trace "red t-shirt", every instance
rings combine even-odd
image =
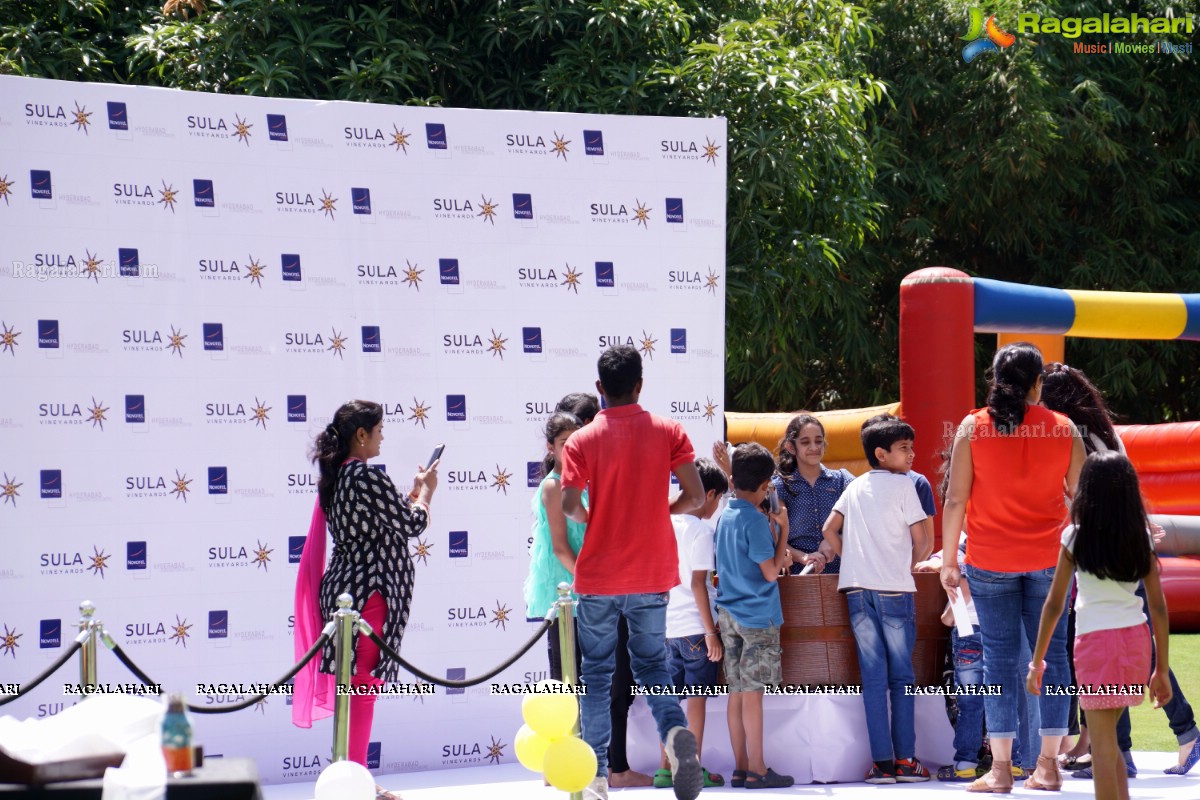
[[[576,562],[575,589],[580,594],[616,595],[666,592],[679,583],[677,545],[669,511],[669,481],[672,470],[695,460],[693,448],[681,424],[652,414],[635,404],[602,410],[593,422],[570,436],[563,451],[562,486],[588,490],[589,519],[583,545]]]
[[[1039,406],[1028,406],[1022,423],[1012,435],[1000,435],[985,408],[974,412],[975,434],[970,444],[973,467],[973,481],[967,507],[967,541],[966,562],[981,569],[999,572],[1023,572],[1046,569],[1057,564],[1060,547],[1060,534],[1067,520],[1064,483],[1069,468],[1073,444],[1073,431],[1067,417]]]

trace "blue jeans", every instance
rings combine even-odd
[[[982,635],[986,684],[1000,686],[1001,695],[985,697],[985,707],[990,738],[1013,739],[1017,731],[1018,693],[1026,691],[1017,681],[1022,636],[1031,646],[1036,640],[1042,609],[1055,573],[1055,568],[1026,572],[1008,573],[983,570],[968,564],[963,567],[978,613]],[[1046,664],[1043,685],[1068,686],[1071,681],[1066,649],[1066,613],[1058,617],[1045,658]],[[1044,692],[1037,698],[1041,716],[1040,736],[1059,736],[1067,734],[1068,694],[1051,695]]]
[[[906,691],[915,681],[912,659],[916,631],[914,594],[853,588],[845,593],[860,666],[863,697],[872,758],[875,762],[912,758],[915,753],[915,698]],[[890,725],[888,709],[889,694],[891,701]]]
[[[955,761],[976,763],[982,742],[984,706],[982,695],[960,695],[955,699],[958,711],[954,737]],[[984,666],[979,627],[974,626],[975,633],[969,636],[960,636],[955,628],[951,628],[951,636],[955,686],[984,685]]]
[[[580,595],[578,605],[579,631],[578,643],[582,656],[581,684],[586,688],[586,694],[579,696],[583,739],[595,750],[597,758],[597,776],[607,776],[608,765],[607,750],[612,733],[611,714],[611,683],[616,660],[617,624],[619,615],[625,616],[629,631],[628,651],[633,675],[639,686],[669,686],[671,682],[668,670],[665,631],[667,593],[621,595]],[[665,695],[647,695],[648,704],[657,724],[660,741],[665,742],[667,733],[673,727],[687,727],[687,721],[676,696]]]

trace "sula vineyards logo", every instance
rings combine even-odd
[[[97,402],[93,396],[92,401],[92,405],[89,410],[89,417],[87,421],[92,422],[93,428],[99,426],[102,432],[104,428],[103,424],[106,420],[105,414],[110,409]]]
[[[979,56],[988,53],[997,52],[1010,46],[1015,43],[1015,36],[1002,30],[997,23],[994,14],[985,18],[982,11],[978,8],[971,8],[969,12],[969,26],[966,35],[961,38],[969,43],[963,48],[962,55],[965,62],[969,63]]]
[[[710,291],[711,294],[715,295],[719,286],[718,280],[719,282],[720,275],[710,268],[705,278],[705,284],[704,288]]]
[[[428,558],[432,555],[431,551],[434,545],[426,541],[421,537],[417,537],[416,542],[410,554],[414,560],[420,560],[423,565],[428,565]]]
[[[177,613],[175,624],[172,626],[173,632],[169,639],[186,648],[190,629],[194,626],[187,623],[186,618],[181,619]]]
[[[720,146],[706,137],[706,143],[704,147],[703,158],[715,166],[719,153]]]
[[[7,207],[9,204],[9,196],[13,194],[13,186],[15,185],[15,181],[10,180],[6,173],[3,177],[0,177],[0,199],[2,199]]]
[[[711,425],[716,414],[716,410],[720,405],[715,403],[710,399],[712,398],[706,396],[706,401],[703,412],[703,416]]]
[[[177,499],[182,499],[186,504],[187,500],[187,495],[190,490],[190,484],[192,480],[187,478],[186,474],[182,474],[176,469],[176,476],[172,482],[173,486],[170,491],[171,494],[175,495]]]
[[[652,360],[657,341],[652,335],[648,334],[643,330],[642,337],[637,346],[641,353]]]
[[[327,192],[322,188],[321,208],[319,209],[330,219],[335,219],[334,214],[336,210],[336,205],[337,199]]]
[[[82,130],[87,135],[89,130],[90,118],[93,112],[88,112],[85,107],[80,106],[76,101],[73,113],[74,118],[71,123],[76,127],[77,131]]]
[[[246,266],[247,273],[244,277],[249,280],[254,284],[261,288],[266,267],[263,263],[259,262],[251,255]]]
[[[414,397],[414,403],[410,410],[410,414],[408,420],[413,421],[414,425],[419,425],[424,429],[429,418],[429,413],[431,407],[418,400]]]
[[[172,185],[168,185],[164,180],[162,183],[162,187],[159,191],[160,195],[158,202],[165,209],[169,208],[173,214],[177,200],[178,190],[175,190]]]
[[[273,550],[257,539],[256,542],[257,547],[254,552],[254,558],[252,563],[261,568],[265,571],[269,571],[267,566],[271,560],[269,557]]]
[[[491,352],[493,355],[498,356],[503,360],[503,355],[507,341],[501,334],[497,334],[493,328],[492,330],[487,352]]]
[[[562,285],[567,287],[567,290],[578,294],[579,281],[583,273],[577,272],[573,266],[566,264],[567,268]]]
[[[556,157],[562,157],[564,161],[567,161],[568,145],[572,142],[556,132],[551,143],[551,150]]]
[[[6,654],[12,656],[15,660],[15,650],[20,644],[16,641],[24,635],[16,632],[16,629],[10,629],[6,623],[4,626],[4,634],[0,641],[0,654]]]
[[[481,194],[481,200],[482,206],[478,216],[483,218],[494,226],[495,224],[494,220],[499,204],[486,197]]]
[[[4,483],[0,485],[2,492],[3,504],[8,504],[10,501],[15,508],[16,504],[16,498],[20,496],[17,490],[24,484],[15,482],[15,476],[10,478],[7,473],[4,473]]]
[[[652,210],[640,202],[640,200],[635,199],[635,205],[633,218],[636,223],[648,228],[649,215]]]
[[[406,259],[406,268],[404,272],[405,277],[401,281],[407,284],[412,288],[420,290],[421,276],[425,270],[417,269],[417,265],[415,265]]]
[[[497,464],[496,471],[493,475],[491,486],[495,488],[498,492],[503,492],[504,495],[507,495],[507,490],[510,485],[510,480],[513,476],[506,469]]]
[[[396,151],[403,151],[407,156],[407,148],[412,134],[407,132],[403,129],[393,125],[392,139],[391,144]]]
[[[91,563],[85,568],[91,571],[93,575],[98,575],[103,579],[105,574],[104,571],[108,566],[108,560],[112,557],[101,549],[94,546],[93,553],[89,556]]]
[[[9,327],[6,323],[0,322],[0,328],[3,328],[0,332],[0,353],[7,351],[15,357],[15,348],[18,343],[17,338],[22,334],[15,330],[15,326]]]
[[[492,612],[492,616],[491,623],[502,630],[506,630],[507,621],[511,621],[508,616],[512,610],[497,600],[496,608]]]

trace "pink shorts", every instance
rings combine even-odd
[[[1124,628],[1096,631],[1077,636],[1075,640],[1074,659],[1080,707],[1085,710],[1117,708],[1140,705],[1144,699],[1144,690],[1151,671],[1151,648],[1149,627],[1145,623]]]

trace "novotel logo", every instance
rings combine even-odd
[[[143,541],[127,541],[127,553],[126,566],[127,570],[147,570],[147,542]]]
[[[589,156],[605,156],[603,136],[602,131],[596,130],[584,130],[583,133],[585,154]]]
[[[206,351],[224,351],[223,332],[223,323],[203,323],[203,349]]]
[[[62,471],[57,469],[40,471],[40,497],[44,499],[55,499],[62,498]]]
[[[110,130],[128,131],[128,116],[126,104],[122,102],[107,101],[108,123]]]
[[[542,332],[540,327],[522,327],[522,334],[523,352],[538,354],[543,353]]]
[[[447,421],[454,422],[465,422],[467,418],[466,403],[465,395],[461,394],[450,394],[446,396],[446,409]]]
[[[144,395],[125,395],[125,419],[127,423],[145,423],[146,419],[145,412],[145,404]]]
[[[666,198],[665,202],[666,206],[666,222],[673,223],[679,224],[684,222],[683,202],[682,198]]]
[[[209,179],[193,179],[194,193],[194,203],[196,207],[209,208],[215,207],[215,197],[213,181]]]
[[[213,495],[224,495],[228,493],[227,467],[223,466],[210,466],[208,469],[208,494]]]
[[[464,558],[468,557],[469,553],[468,543],[469,535],[468,531],[449,531],[449,538],[448,553],[450,558]]]
[[[595,264],[595,278],[597,287],[606,288],[615,288],[615,268],[613,262],[597,261]]]
[[[58,349],[60,345],[59,336],[59,326],[57,320],[38,320],[38,349]]]
[[[281,254],[281,265],[282,279],[285,281],[297,282],[302,280],[301,260],[299,254]]]
[[[135,248],[118,248],[118,259],[119,275],[122,277],[136,277],[140,274],[139,251]]]
[[[62,623],[60,619],[45,619],[40,620],[39,633],[39,648],[46,649],[57,648],[61,646]]]
[[[381,353],[381,335],[379,326],[362,326],[362,351],[365,353]]]
[[[670,353],[682,354],[687,352],[687,334],[686,329],[680,328],[672,328],[670,331]]]
[[[288,422],[307,422],[307,406],[306,395],[287,395],[287,418]]]
[[[444,124],[438,123],[426,123],[426,129],[427,149],[444,150],[448,149],[447,132]]]
[[[266,114],[269,141],[288,141],[288,135],[286,119],[286,115],[276,114]]]
[[[444,258],[439,260],[439,277],[441,285],[459,285],[460,281],[459,264],[458,259]]]
[[[542,462],[538,461],[527,462],[527,488],[537,488],[540,484],[543,477],[543,471]]]
[[[372,215],[371,197],[369,188],[353,187],[351,189],[353,215]]]
[[[306,541],[307,536],[288,536],[288,564],[299,564],[301,560]]]
[[[213,639],[223,639],[228,637],[228,610],[210,610],[208,621],[208,638]]]
[[[530,220],[534,219],[533,207],[531,195],[527,193],[515,193],[512,195],[513,201],[513,211],[515,219]]]

